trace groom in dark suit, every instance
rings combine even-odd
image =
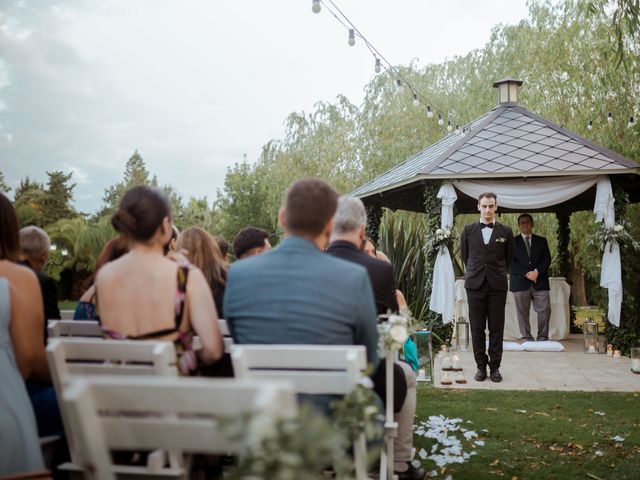
[[[549,322],[551,311],[549,293],[550,289],[548,272],[551,262],[551,256],[546,238],[532,234],[533,220],[531,214],[525,213],[518,217],[518,224],[521,234],[516,236],[514,255],[510,273],[510,290],[513,294],[522,340],[534,340],[531,335],[529,314],[532,301],[534,309],[538,315],[538,323],[537,340],[544,341],[548,339]]]
[[[509,227],[496,221],[495,216],[497,209],[497,194],[490,192],[480,194],[478,201],[478,209],[480,213],[480,221],[465,225],[460,240],[462,260],[465,266],[465,287],[467,295],[474,356],[478,369],[474,378],[478,381],[484,381],[487,377],[486,366],[490,366],[490,379],[495,382],[503,381],[499,370],[502,355],[506,297],[508,288],[507,276],[513,254],[513,233]],[[489,339],[488,358],[486,351],[485,329],[488,323]]]

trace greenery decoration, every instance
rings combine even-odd
[[[426,239],[425,252],[428,257],[433,257],[438,253],[444,253],[442,247],[446,246],[450,252],[453,252],[453,248],[454,240],[456,236],[454,228],[443,228],[445,229],[438,228],[431,235],[427,235]]]
[[[621,222],[610,227],[605,226],[604,222],[601,222],[599,229],[594,233],[591,239],[591,243],[599,246],[602,252],[605,250],[607,243],[609,243],[609,251],[613,252],[613,242],[617,243],[620,247],[629,246],[636,251],[640,251],[640,242],[634,239],[629,232],[629,228],[626,222],[623,219]]]
[[[374,442],[378,441],[382,438],[384,431],[383,427],[384,417],[375,394],[371,389],[363,385],[359,385],[342,399],[331,402],[332,413],[331,416],[331,421],[335,428],[344,433],[347,439],[350,443],[354,442],[363,432],[368,442]]]

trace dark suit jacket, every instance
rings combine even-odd
[[[44,335],[45,345],[48,337],[47,324],[49,319],[61,319],[61,314],[58,305],[58,295],[55,280],[43,272],[33,270],[30,263],[26,260],[18,263],[32,269],[36,275],[40,286],[44,308],[45,317],[44,322]]]
[[[527,290],[533,285],[534,289],[539,291],[550,290],[548,272],[551,261],[551,256],[546,238],[538,235],[532,234],[531,239],[531,257],[528,255],[523,237],[520,235],[515,236],[515,248],[510,273],[510,291],[514,292]],[[535,283],[527,279],[524,275],[528,272],[537,269],[539,276]]]
[[[360,250],[350,242],[346,241],[336,241],[331,243],[326,252],[330,255],[362,265],[367,269],[371,281],[378,314],[385,314],[389,310],[397,313],[398,307],[396,295],[396,284],[394,275],[393,266],[387,262],[374,258]]]
[[[509,227],[496,221],[488,245],[484,244],[480,221],[465,225],[460,240],[462,260],[466,267],[465,276],[465,288],[472,289],[479,289],[486,277],[492,290],[501,291],[508,291],[507,274],[512,260],[514,239],[512,231]]]

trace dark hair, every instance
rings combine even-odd
[[[150,239],[161,225],[165,217],[171,217],[170,205],[166,195],[157,189],[145,186],[136,186],[126,192],[120,203],[119,208],[113,215],[111,221],[113,227],[117,231],[128,237],[138,241],[146,241]]]
[[[497,196],[495,193],[491,192],[484,192],[480,194],[478,198],[478,201],[479,203],[482,198],[492,198],[497,201]]]
[[[338,193],[326,182],[318,178],[304,178],[293,183],[287,191],[284,203],[284,213],[287,230],[292,233],[315,236],[320,234],[335,214],[338,202]]]
[[[205,277],[209,285],[213,295],[217,295],[223,288],[226,282],[226,268],[221,254],[218,245],[210,233],[199,227],[190,227],[183,231],[178,238],[177,247],[179,251],[183,249],[187,251],[186,255],[190,262],[200,269]]]
[[[533,218],[530,214],[526,213],[524,213],[520,215],[519,216],[517,220],[517,221],[519,225],[521,218],[526,217],[527,217],[530,219],[532,226],[534,222],[533,219]]]
[[[219,248],[221,254],[223,258],[227,257],[229,249],[229,245],[226,239],[221,235],[214,235],[214,237],[213,237],[217,244]]]
[[[86,281],[86,288],[89,288],[94,283],[96,275],[100,268],[106,264],[119,258],[129,252],[129,240],[123,236],[119,236],[114,238],[113,238],[106,242],[101,252],[96,261],[94,272]]]
[[[255,248],[265,247],[265,239],[268,239],[269,235],[267,231],[263,229],[255,227],[246,227],[235,235],[232,246],[235,257],[238,259],[242,258],[247,252]]]
[[[14,206],[4,194],[0,193],[0,260],[8,260],[14,262],[19,260],[19,254],[20,250],[19,243],[19,225],[17,215]]]

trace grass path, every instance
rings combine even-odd
[[[436,389],[421,385],[418,390],[417,425],[432,415],[442,415],[449,418],[463,418],[465,427],[477,432],[485,446],[477,446],[472,442],[463,442],[464,451],[477,453],[464,463],[437,468],[432,460],[425,460],[426,470],[438,470],[438,479],[450,474],[454,480],[467,479],[475,480],[501,478],[517,479],[640,479],[640,393],[630,393],[533,391],[449,390]],[[415,446],[430,452],[435,440],[416,435]],[[624,441],[614,441],[615,436],[623,437]]]

